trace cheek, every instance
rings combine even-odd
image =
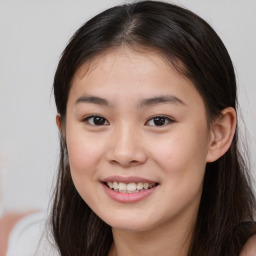
[[[98,173],[100,162],[101,157],[103,150],[100,144],[97,143],[98,141],[90,136],[85,136],[83,132],[75,132],[77,133],[67,134],[66,138],[71,176],[75,187],[77,191],[83,199],[89,206],[93,208],[94,204],[94,196],[96,195],[95,186],[98,182]]]
[[[156,141],[154,143],[153,151],[151,151],[152,157],[157,164],[162,167],[160,168],[165,171],[167,177],[170,181],[174,183],[178,183],[182,181],[188,181],[189,179],[198,177],[200,180],[204,174],[207,152],[207,129],[200,129],[197,127],[182,127],[176,132],[174,132],[169,136],[162,140]]]
[[[67,134],[67,139],[66,137],[69,160],[72,176],[76,175],[81,176],[88,176],[95,172],[95,170],[100,161],[102,151],[102,144],[98,143],[97,139],[91,138],[88,136],[86,136],[82,133],[77,132],[75,133]]]

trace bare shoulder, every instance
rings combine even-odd
[[[253,236],[249,238],[249,239],[244,246],[239,256],[255,256],[256,254],[256,235],[253,235]]]

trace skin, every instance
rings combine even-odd
[[[198,210],[202,191],[204,173],[206,163],[214,161],[226,152],[232,140],[236,123],[236,115],[234,109],[230,108],[223,110],[222,117],[209,126],[207,122],[205,105],[202,98],[190,81],[176,72],[168,62],[155,52],[142,49],[138,50],[123,47],[108,51],[85,64],[77,71],[69,94],[65,127],[61,127],[60,117],[57,117],[57,124],[62,131],[66,139],[72,178],[78,193],[97,215],[112,227],[114,242],[108,255],[124,256],[135,255],[187,255]],[[114,175],[125,177],[135,176],[151,180],[159,184],[149,196],[137,202],[131,203],[121,203],[114,200],[105,193],[101,180]],[[145,99],[166,96],[171,96],[172,101],[145,104]],[[88,102],[80,99],[89,96],[100,97],[109,103],[104,105],[101,101]],[[165,123],[161,126],[155,126],[154,116],[165,116]],[[95,125],[93,115],[104,117],[102,125]]]
[[[4,216],[0,218],[0,245],[1,243],[0,250],[0,255],[6,255],[8,247],[8,244],[10,236],[12,230],[19,221],[26,216],[30,214],[36,212],[34,211],[29,211],[31,212],[19,213],[8,213],[4,214]]]
[[[243,249],[240,255],[241,256],[255,256],[256,254],[256,235],[253,236],[248,240]]]

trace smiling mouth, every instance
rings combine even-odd
[[[140,182],[136,183],[134,182],[130,183],[126,183],[114,181],[112,182],[105,182],[104,184],[111,189],[117,192],[122,193],[136,193],[151,189],[152,188],[160,184],[156,183]]]

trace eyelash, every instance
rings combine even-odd
[[[146,125],[159,127],[166,126],[166,125],[174,122],[174,120],[169,117],[158,115],[160,116],[155,116],[149,119],[145,124]],[[89,116],[82,120],[88,123],[93,126],[98,126],[109,125],[109,124],[108,120],[103,117],[99,115],[93,115]],[[154,122],[154,125],[150,124],[150,122]],[[97,125],[94,121],[99,122]],[[159,125],[156,124],[156,122],[159,122]],[[92,122],[90,121],[93,120]]]
[[[93,126],[96,126],[109,125],[109,122],[103,117],[99,115],[93,115],[89,116],[82,120],[88,123]],[[97,120],[100,121],[104,121],[104,123],[102,124],[95,124],[96,117],[97,118],[102,120]],[[92,124],[90,121],[91,119],[94,120]]]
[[[163,115],[157,115],[159,116],[155,116],[149,119],[146,123],[147,126],[150,122],[154,122],[154,125],[148,125],[150,126],[154,126],[159,127],[166,126],[166,125],[174,122],[174,120],[169,117],[167,117]],[[155,121],[156,123],[157,121],[161,121],[160,122],[161,125],[156,125]],[[164,124],[163,122],[164,120]]]

